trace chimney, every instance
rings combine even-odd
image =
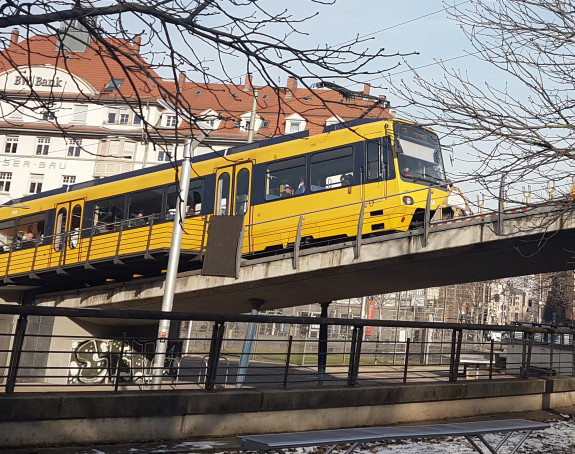
[[[179,92],[181,92],[183,91],[186,80],[186,73],[184,72],[180,72],[178,79],[178,88]]]
[[[141,41],[141,35],[139,35],[135,37],[133,41],[133,47],[136,53],[138,54],[140,53]]]
[[[19,30],[17,29],[13,29],[11,33],[10,45],[13,46],[18,44],[19,36]]]
[[[246,92],[250,91],[252,88],[252,75],[250,74],[246,74],[245,82],[243,91]]]
[[[287,83],[287,87],[288,91],[291,91],[291,94],[295,94],[295,93],[297,89],[297,80],[293,77],[288,77]]]
[[[369,83],[365,83],[364,85],[363,94],[365,95],[369,95],[370,93],[370,85]]]

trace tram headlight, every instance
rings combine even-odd
[[[403,203],[406,205],[413,205],[414,203],[414,201],[412,197],[410,196],[404,196],[403,199]]]

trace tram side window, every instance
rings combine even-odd
[[[345,147],[314,154],[311,158],[310,172],[311,184],[311,191],[320,191],[345,186],[350,186],[353,182],[353,151],[352,147]]]
[[[188,194],[186,208],[186,217],[196,216],[201,214],[203,189],[203,179],[197,179],[192,181],[191,179]],[[167,187],[167,203],[166,207],[168,212],[168,219],[174,219],[175,211],[178,199],[178,190],[177,185],[173,184]]]
[[[141,221],[140,224],[148,223],[151,215],[162,213],[163,191],[163,187],[157,187],[135,192],[128,195],[129,199],[129,204],[128,217],[133,220],[137,221]]]
[[[23,242],[23,245],[30,244],[26,242],[31,242],[36,239],[42,237],[44,233],[45,217],[45,213],[41,213],[39,214],[33,215],[20,218],[18,222],[18,230],[17,235],[19,239]]]
[[[94,208],[94,224],[100,231],[110,230],[114,230],[114,223],[124,220],[126,196],[124,195],[114,197],[95,201]]]
[[[15,233],[15,220],[9,220],[7,221],[0,222],[0,252],[4,252],[9,251],[14,239]]]
[[[266,176],[266,200],[271,200],[300,194],[305,192],[306,185],[305,178],[306,172],[305,157],[295,157],[297,158],[287,159],[282,161],[270,163],[267,167]]]

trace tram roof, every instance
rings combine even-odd
[[[169,162],[141,169],[134,170],[107,177],[77,183],[69,186],[29,195],[6,202],[0,206],[0,207],[9,207],[16,204],[86,188],[93,187],[138,176],[146,175],[177,167],[181,165],[182,159],[175,162]],[[251,150],[257,149],[291,141],[305,138],[309,136],[309,129],[296,133],[278,136],[271,138],[218,151],[214,151],[194,157],[192,159],[192,163],[196,163]],[[326,133],[380,121],[387,121],[384,119],[362,118],[326,126],[323,133]]]

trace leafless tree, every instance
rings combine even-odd
[[[543,310],[543,320],[548,323],[564,324],[568,323],[572,323],[573,318],[574,298],[574,271],[565,271],[563,272],[554,273],[549,276],[549,289]]]
[[[476,168],[471,174],[496,196],[497,188],[493,181],[504,171],[510,175],[507,181],[540,182],[564,182],[563,193],[571,192],[575,143],[575,116],[573,87],[575,83],[575,1],[534,0],[473,0],[456,4],[444,2],[452,19],[458,22],[474,49],[466,61],[473,58],[482,60],[489,65],[489,80],[480,79],[472,70],[451,69],[446,63],[441,65],[444,76],[436,81],[427,79],[413,69],[414,80],[404,80],[393,89],[393,99],[402,99],[403,105],[397,105],[398,109],[414,106],[414,115],[419,121],[440,127],[447,137],[446,142],[471,147],[476,157]]]
[[[308,0],[299,3],[297,8],[277,2],[258,0],[152,0],[144,2],[120,0],[45,0],[30,2],[8,0],[0,6],[0,50],[9,66],[17,67],[22,61],[21,54],[36,52],[31,48],[19,48],[20,60],[7,50],[15,48],[10,39],[10,31],[17,26],[21,37],[28,38],[39,35],[56,37],[60,46],[61,65],[66,67],[66,55],[73,46],[85,46],[99,54],[110,74],[114,73],[120,65],[125,79],[124,86],[133,88],[131,96],[123,89],[118,91],[136,113],[140,113],[143,105],[141,94],[147,90],[151,94],[156,93],[182,111],[190,108],[189,101],[182,97],[179,74],[185,71],[189,79],[207,84],[221,82],[229,83],[242,75],[231,73],[241,67],[245,73],[257,74],[263,85],[277,87],[277,72],[293,77],[305,88],[326,78],[342,84],[361,81],[364,76],[380,72],[384,66],[394,67],[397,63],[389,60],[383,49],[369,50],[367,40],[359,38],[337,45],[301,47],[303,24],[315,17],[314,8],[320,5],[333,4],[336,0]],[[49,100],[32,90],[29,98],[25,100],[4,95],[4,99],[16,108],[31,100],[49,106]],[[146,133],[157,133],[153,124],[144,124]],[[199,118],[188,118],[192,131]],[[68,36],[66,43],[60,38]]]

